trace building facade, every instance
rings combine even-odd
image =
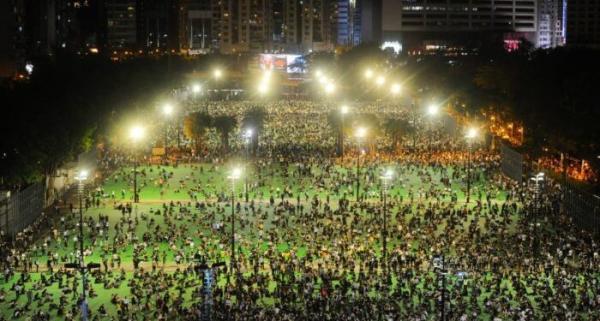
[[[538,23],[537,46],[541,48],[552,48],[565,45],[565,37],[566,15],[564,15],[564,11],[566,4],[566,0],[538,0]]]
[[[568,45],[579,46],[600,47],[600,1],[594,0],[569,0],[567,3],[567,16],[566,41]]]
[[[105,4],[106,17],[107,21],[106,29],[107,37],[107,47],[110,49],[132,49],[137,47],[138,43],[138,37],[137,4],[135,0],[107,0]]]
[[[457,0],[453,1],[441,0],[383,0],[382,7],[382,27],[384,40],[399,41],[406,47],[415,47],[422,46],[423,42],[477,42],[486,38],[491,34],[499,34],[508,33],[525,38],[534,43],[537,41],[537,32],[538,8],[536,0]]]

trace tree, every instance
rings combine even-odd
[[[392,142],[392,147],[394,150],[397,149],[402,136],[408,133],[410,125],[407,120],[403,119],[393,118],[388,118],[384,123],[384,129],[387,135],[391,138]]]
[[[252,148],[253,152],[255,153],[258,147],[259,143],[259,138],[263,128],[266,116],[267,115],[263,107],[255,106],[246,111],[244,114],[242,122],[242,127],[246,129],[252,129],[253,135],[252,143],[253,141]]]
[[[213,121],[212,117],[208,113],[204,112],[196,112],[190,114],[185,118],[184,123],[184,135],[192,140],[192,144],[196,150],[200,150],[202,146],[201,142],[205,135],[207,130],[212,127]]]
[[[228,115],[222,115],[214,118],[213,125],[220,134],[222,151],[225,153],[229,151],[229,135],[234,128],[235,128],[237,124],[237,120],[235,117]]]

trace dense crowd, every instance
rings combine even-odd
[[[126,191],[105,191],[106,182],[131,182],[132,173],[124,169],[131,156],[114,149],[102,158],[106,180],[86,194],[86,212],[84,227],[86,261],[97,258],[102,267],[90,273],[89,297],[110,296],[106,302],[91,309],[91,320],[197,320],[209,314],[213,320],[440,320],[442,295],[448,320],[600,320],[600,262],[598,238],[574,227],[561,210],[560,189],[548,181],[540,194],[504,178],[498,172],[498,156],[478,146],[470,156],[464,143],[444,127],[436,133],[436,149],[429,149],[430,136],[419,136],[417,149],[381,152],[386,140],[373,139],[362,154],[350,141],[345,159],[331,157],[333,141],[326,119],[330,105],[305,102],[280,102],[267,106],[268,116],[261,139],[261,151],[252,161],[253,173],[248,203],[242,190],[235,197],[235,259],[231,267],[231,213],[229,185],[211,181],[211,175],[223,170],[226,161],[212,152],[201,156],[204,166],[194,162],[177,164],[177,170],[186,172],[184,178],[174,176],[175,168],[146,164],[141,165],[140,184],[142,191],[152,188],[189,195],[185,201],[164,200],[138,211]],[[78,209],[68,199],[57,215],[43,216],[32,226],[1,247],[0,320],[19,319],[30,320],[78,320],[81,280],[77,271],[65,269],[63,264],[79,260]],[[209,111],[241,115],[249,102],[210,103]],[[224,261],[226,266],[212,269],[214,281],[208,295],[202,268]],[[395,117],[411,117],[410,113],[395,106],[366,106],[374,112],[381,108]],[[385,189],[379,177],[383,168],[394,168],[395,178]],[[472,184],[470,204],[465,203],[468,167]],[[384,224],[387,230],[387,257],[382,254]],[[362,182],[357,202],[354,191],[357,174]],[[444,274],[436,266],[436,257],[444,256]],[[361,153],[361,172],[356,172],[357,153]],[[382,207],[382,193],[386,193],[386,208]],[[412,140],[407,138],[403,145],[412,146]]]

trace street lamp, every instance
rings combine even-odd
[[[221,69],[218,68],[213,71],[213,75],[216,80],[218,80],[222,77],[223,73]]]
[[[383,76],[379,76],[376,80],[376,84],[379,86],[381,86],[385,84],[385,77]]]
[[[263,80],[258,86],[258,90],[259,94],[264,95],[268,92],[268,84]]]
[[[198,84],[193,84],[192,87],[192,91],[194,94],[195,95],[199,94],[201,90],[201,86]]]
[[[387,247],[387,191],[390,182],[393,178],[394,172],[390,168],[383,173],[381,177],[383,189],[382,188],[383,206],[383,229],[382,233],[383,251],[383,264],[385,279],[387,283],[388,278]]]
[[[246,163],[249,164],[250,148],[251,143],[252,145],[252,140],[253,132],[252,128],[248,128],[243,135],[244,139],[245,139],[246,149]],[[249,200],[249,192],[248,175],[244,175],[245,183],[245,202],[247,203]]]
[[[392,85],[390,90],[393,95],[395,96],[399,94],[401,90],[401,85],[396,83]]]
[[[356,200],[358,203],[359,199],[360,179],[360,155],[362,152],[361,147],[361,143],[362,141],[365,137],[367,133],[367,129],[363,127],[358,127],[355,133],[355,136],[357,139],[358,150],[356,163],[357,161],[356,184]]]
[[[240,167],[235,167],[227,178],[231,180],[232,185],[231,186],[231,215],[232,219],[231,228],[231,257],[230,262],[231,276],[235,268],[235,181],[241,177],[242,171]]]
[[[365,72],[365,78],[367,79],[371,79],[373,76],[373,71],[371,69],[367,69]]]
[[[167,152],[168,146],[168,118],[169,118],[173,115],[174,109],[172,105],[170,104],[165,104],[162,111],[165,116],[165,128],[164,147],[165,151],[164,156],[165,154],[165,160],[168,160],[168,150]]]
[[[471,179],[471,162],[472,146],[473,140],[477,137],[478,133],[477,129],[472,127],[467,130],[467,133],[465,137],[466,137],[468,145],[468,153],[467,174],[467,200],[466,198],[467,205],[470,201],[470,197]]]
[[[82,169],[76,177],[78,184],[79,206],[80,221],[79,219],[79,247],[80,251],[79,256],[79,262],[80,270],[82,277],[82,300],[81,304],[82,318],[83,320],[87,320],[88,309],[86,297],[86,280],[84,256],[83,229],[83,198],[85,183],[88,177],[88,172]]]
[[[437,115],[439,111],[439,107],[436,105],[432,105],[434,104],[430,105],[429,106],[427,110],[428,115],[432,116],[436,116]]]
[[[330,82],[329,82],[325,84],[324,89],[326,94],[332,94],[335,90],[336,88],[334,83]]]
[[[130,137],[134,144],[135,143],[136,143],[143,139],[145,132],[144,128],[136,125],[137,126],[133,126],[130,130]],[[134,158],[134,180],[133,187],[134,199],[134,203],[139,203],[139,196],[137,186],[137,155],[135,155]]]
[[[345,119],[345,115],[349,113],[349,109],[347,105],[343,105],[340,109],[341,120],[340,135],[340,142],[341,140],[340,149],[341,159],[343,163],[344,157],[344,135]]]

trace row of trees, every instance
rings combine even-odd
[[[196,112],[188,114],[184,120],[184,134],[192,143],[196,150],[201,150],[205,145],[207,130],[214,129],[219,133],[221,150],[224,154],[230,152],[230,135],[238,127],[238,120],[235,116],[229,115],[224,115],[212,116],[206,112]],[[257,106],[247,110],[242,116],[241,125],[242,131],[251,130],[252,150],[254,153],[258,147],[260,136],[263,129],[266,116],[266,111],[261,107]]]
[[[344,115],[337,111],[331,111],[327,116],[328,125],[336,137],[336,152],[339,157],[343,150],[342,145],[344,136],[352,136],[354,131],[359,126],[369,127],[370,135],[374,136],[383,135],[387,135],[391,142],[390,148],[394,150],[400,148],[403,138],[411,138],[414,149],[416,142],[416,128],[414,124],[403,118],[399,118],[395,117],[387,118],[381,121],[376,115],[369,113],[357,113],[349,115]]]

